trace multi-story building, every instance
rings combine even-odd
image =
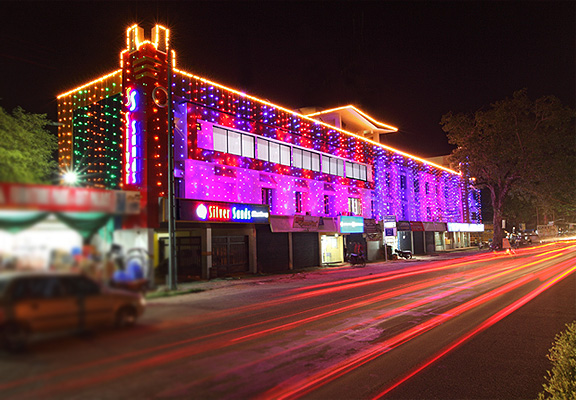
[[[272,272],[343,261],[345,247],[363,246],[372,260],[378,258],[384,242],[420,253],[438,251],[460,239],[465,246],[466,232],[481,228],[478,196],[469,181],[451,169],[378,143],[380,133],[395,132],[396,128],[376,120],[352,106],[317,112],[291,110],[178,69],[167,29],[156,24],[148,41],[144,39],[143,29],[136,25],[127,29],[127,47],[120,53],[120,69],[58,96],[59,118],[59,159],[61,166],[86,169],[86,179],[94,186],[141,191],[143,213],[125,222],[114,239],[126,246],[144,246],[155,253],[155,265],[161,265],[167,254],[167,231],[163,200],[168,194],[169,125],[173,126],[173,157],[177,211],[176,234],[179,279],[220,276],[238,272]]]

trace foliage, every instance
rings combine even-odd
[[[57,138],[44,128],[49,124],[46,115],[28,113],[18,106],[11,115],[0,107],[0,182],[39,183],[46,183],[52,173],[56,170],[57,164],[53,157],[53,153],[57,148]]]
[[[547,383],[543,385],[545,391],[540,393],[538,399],[569,400],[576,399],[576,321],[567,325],[567,330],[557,335],[553,346],[550,350],[548,357],[553,365],[552,372],[548,371]]]
[[[531,203],[550,208],[554,207],[574,205],[575,183],[576,179],[574,165],[576,158],[573,126],[575,113],[572,109],[565,107],[555,96],[546,96],[533,101],[529,99],[526,89],[514,93],[512,97],[497,102],[484,109],[472,114],[454,114],[450,112],[442,117],[441,124],[448,137],[449,142],[457,146],[450,158],[452,165],[457,166],[468,176],[476,178],[476,187],[486,188],[490,191],[494,215],[494,243],[500,243],[503,235],[501,224],[505,205],[510,197],[515,197],[526,203]]]

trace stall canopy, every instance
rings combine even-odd
[[[140,192],[84,188],[8,183],[0,183],[0,229],[15,233],[28,228],[45,219],[51,214],[55,215],[60,221],[81,234],[84,238],[88,238],[101,228],[115,215],[139,214],[140,210]]]

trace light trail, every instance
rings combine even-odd
[[[273,398],[277,400],[284,399],[295,399],[303,396],[362,366],[408,341],[461,314],[522,286],[534,280],[533,276],[528,275],[515,280],[455,307],[443,314],[435,317],[392,338],[372,346],[347,360],[338,363],[316,373],[298,376],[269,390],[258,398],[262,399]],[[560,257],[562,254],[546,257],[547,261]],[[569,271],[565,276],[574,271],[573,266]],[[540,260],[530,263],[535,264],[545,260]]]
[[[450,345],[426,362],[406,375],[395,383],[378,394],[373,399],[380,399],[393,390],[435,362],[479,333],[485,330],[495,324],[521,307],[552,286],[576,271],[576,266],[574,260],[569,260],[565,264],[572,264],[571,268],[549,280],[505,308],[501,310],[455,342]]]
[[[566,248],[555,249],[541,256],[548,256],[542,259],[538,256],[486,256],[479,260],[500,258],[506,263],[474,269],[470,268],[438,278],[432,278],[416,283],[411,283],[376,294],[367,294],[269,319],[227,330],[157,346],[49,372],[35,377],[1,384],[0,389],[6,389],[34,381],[44,380],[98,366],[148,355],[158,351],[175,349],[167,353],[151,356],[144,360],[134,361],[122,366],[108,368],[97,376],[75,379],[71,381],[52,384],[31,392],[25,396],[35,398],[97,384],[130,374],[142,369],[165,364],[180,359],[204,354],[240,343],[250,342],[258,338],[285,332],[309,323],[347,312],[377,305],[385,300],[389,301],[387,311],[378,316],[347,327],[330,335],[321,337],[287,350],[282,354],[305,347],[311,343],[338,339],[345,331],[364,325],[372,326],[384,320],[455,294],[534,267],[543,262],[556,259],[573,251],[574,245]],[[364,360],[353,359],[337,371],[333,368],[321,372],[310,391],[323,385],[435,327],[449,319],[535,279],[543,279],[560,271],[566,265],[561,265],[531,272],[523,277],[484,294],[385,341],[374,348],[375,354],[368,354]],[[305,299],[308,293],[298,293],[283,299],[277,299],[254,306],[239,307],[245,313],[255,310]],[[463,267],[464,263],[454,263],[449,266],[444,264],[420,271],[424,267],[419,266],[405,273],[401,272],[395,274],[397,280],[427,272],[436,272]],[[358,278],[354,278],[340,288],[328,287],[314,290],[325,294],[348,291],[370,284]],[[311,312],[315,315],[250,333],[249,330],[269,324],[300,317]],[[422,292],[440,285],[458,285],[454,287],[431,296]],[[401,301],[401,297],[409,294],[425,297],[391,308],[390,306]],[[219,316],[239,314],[235,310],[218,312]],[[390,271],[375,279],[391,280]],[[293,393],[295,397],[307,393],[299,390]],[[339,304],[338,309],[322,311]],[[207,322],[211,317],[201,319]]]

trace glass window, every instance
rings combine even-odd
[[[227,144],[227,131],[224,129],[214,126],[213,129],[213,133],[214,149],[215,151],[226,152],[228,151]]]
[[[367,166],[365,165],[360,165],[360,175],[359,179],[366,181],[367,179]]]
[[[303,151],[301,149],[295,148],[293,150],[293,166],[298,168],[302,168],[302,155]]]
[[[290,146],[280,145],[280,163],[287,166],[291,165],[290,154]]]
[[[330,172],[330,157],[329,157],[322,155],[322,172],[326,174],[329,174]]]
[[[311,168],[311,153],[307,151],[303,151],[302,154],[302,168],[305,169],[310,170]]]
[[[241,148],[241,136],[239,133],[232,131],[228,131],[228,153],[236,155],[242,155]]]
[[[334,175],[338,175],[338,167],[337,162],[338,160],[334,158],[330,158],[330,174]]]
[[[353,164],[350,162],[346,162],[346,177],[348,178],[352,178],[354,177]]]
[[[320,155],[316,153],[311,153],[311,170],[319,172],[320,170]]]
[[[268,150],[268,141],[260,138],[258,138],[257,145],[258,159],[266,161],[268,161],[269,157]]]
[[[338,159],[336,160],[337,164],[337,171],[336,175],[343,177],[344,175],[344,161],[340,159]]]
[[[295,192],[295,206],[297,214],[302,212],[302,192]]]
[[[269,160],[270,162],[279,163],[280,161],[280,146],[278,143],[274,142],[269,142]]]
[[[254,158],[254,137],[253,137],[249,135],[242,135],[242,156],[247,157]]]

